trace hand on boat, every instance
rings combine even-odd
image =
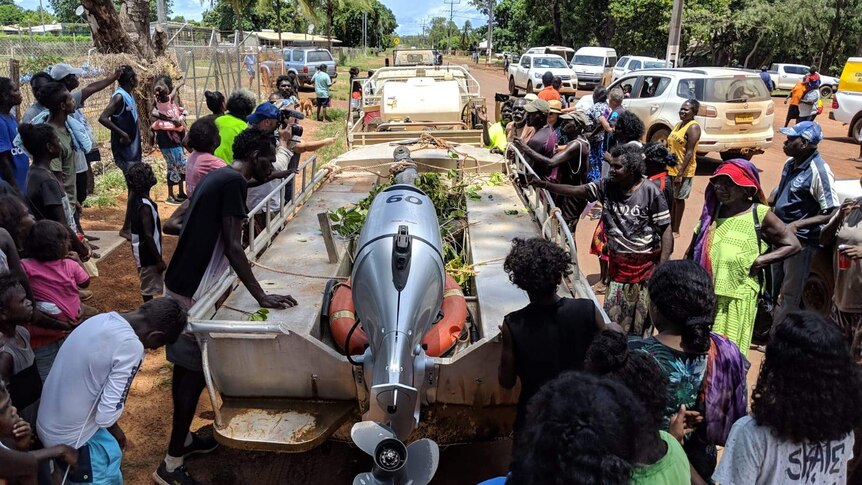
[[[259,299],[258,304],[264,308],[278,308],[280,309],[292,307],[297,305],[297,301],[290,295],[285,295],[265,294]]]

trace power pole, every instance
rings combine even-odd
[[[673,0],[672,14],[670,24],[667,50],[666,55],[666,67],[679,67],[679,51],[684,0]]]
[[[165,0],[156,0],[157,14],[157,20],[160,25],[164,25],[166,23],[167,11],[167,6]],[[41,0],[40,3],[41,6]]]
[[[444,0],[444,3],[450,5],[450,15],[449,22],[447,26],[447,48],[451,55],[451,45],[449,45],[451,42],[451,25],[453,21],[454,5],[459,4],[461,0]]]
[[[492,54],[493,27],[494,18],[493,15],[494,4],[494,0],[488,0],[488,7],[489,15],[487,35],[487,64],[491,64]]]
[[[363,12],[363,42],[364,50],[367,54],[368,43],[367,42],[367,12]]]

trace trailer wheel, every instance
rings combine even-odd
[[[821,86],[820,90],[821,98],[827,98],[831,96],[833,92],[833,90],[831,86]]]

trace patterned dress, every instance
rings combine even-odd
[[[604,130],[600,130],[596,135],[590,137],[590,153],[589,158],[590,166],[590,170],[588,174],[588,181],[593,182],[600,180],[601,176],[604,151],[605,135]],[[603,116],[607,117],[610,111],[609,105],[603,101],[592,105],[586,112],[587,116],[595,129],[600,123],[600,118]]]
[[[750,269],[755,259],[768,249],[767,244],[762,242],[762,251],[758,247],[752,211],[747,210],[735,216],[716,219],[710,231],[710,256],[715,289],[717,312],[713,331],[728,338],[735,343],[742,353],[746,356],[751,342],[757,310],[758,294],[761,288],[758,278],[750,275]],[[763,221],[769,209],[766,205],[757,205],[758,220]]]

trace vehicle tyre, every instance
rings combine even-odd
[[[832,263],[832,251],[821,249],[814,254],[812,258],[810,273],[805,283],[803,292],[801,305],[803,309],[817,312],[827,317],[831,310],[834,285],[834,279]]]
[[[851,124],[850,129],[848,135],[853,141],[859,140],[860,132],[862,132],[862,114],[861,112]]]
[[[528,81],[526,88],[526,92],[527,94],[535,92],[533,90],[533,88],[532,81]]]
[[[651,131],[649,138],[649,143],[666,142],[670,133],[670,129],[662,126]]]
[[[749,152],[744,153],[739,151],[726,151],[724,152],[720,152],[720,157],[722,161],[727,161],[733,159],[741,158],[750,161],[753,157],[755,153]]]
[[[518,90],[515,84],[514,77],[510,77],[508,85],[508,87],[510,95],[515,96],[518,94]]]
[[[831,96],[833,92],[833,90],[831,86],[821,86],[820,90],[821,98],[827,98]]]

